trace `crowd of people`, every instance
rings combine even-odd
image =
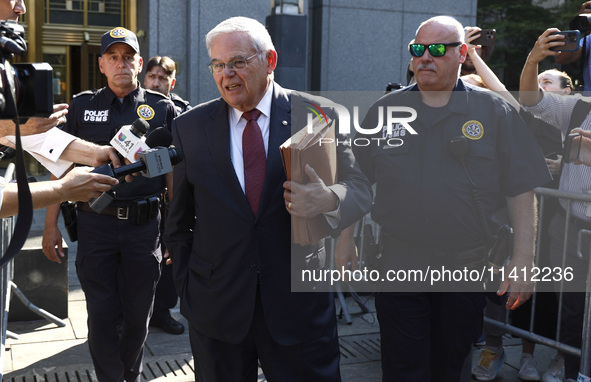
[[[381,340],[383,381],[461,381],[465,363],[483,331],[483,315],[496,319],[510,309],[517,325],[528,327],[528,302],[534,291],[531,273],[540,260],[553,268],[572,267],[576,281],[585,284],[589,260],[576,255],[578,230],[591,228],[591,214],[587,203],[562,201],[544,208],[551,216],[540,226],[534,188],[544,186],[582,194],[591,190],[591,102],[576,94],[569,76],[555,69],[538,73],[538,63],[552,55],[561,63],[587,58],[584,45],[575,53],[559,51],[565,40],[555,27],[541,33],[522,69],[519,97],[513,97],[485,62],[493,49],[472,44],[482,29],[463,26],[451,16],[436,16],[421,23],[409,45],[411,84],[376,100],[361,125],[370,145],[337,145],[333,156],[337,164],[334,184],[324,181],[318,168],[304,166],[305,183],[287,179],[279,146],[305,125],[292,112],[295,96],[273,79],[279,56],[264,25],[251,18],[233,17],[221,22],[206,34],[209,67],[220,97],[193,107],[172,92],[176,82],[176,64],[170,57],[154,56],[148,62],[143,88],[138,80],[144,64],[136,34],[124,28],[115,28],[102,35],[98,67],[108,80],[106,87],[77,94],[70,103],[57,105],[49,118],[31,118],[20,128],[23,146],[52,171],[52,180],[31,186],[34,208],[47,208],[42,250],[50,261],[62,262],[62,237],[57,226],[61,200],[78,201],[76,271],[87,301],[89,348],[98,381],[141,381],[145,343],[150,325],[176,335],[186,330],[169,312],[180,301],[180,313],[187,319],[197,381],[256,381],[259,365],[269,381],[341,381],[334,296],[311,282],[306,292],[292,292],[292,277],[299,270],[321,270],[330,265],[324,239],[309,246],[293,243],[291,218],[319,218],[331,236],[337,239],[334,264],[357,266],[354,224],[369,212],[380,228],[378,270],[420,270],[428,266],[475,270],[485,266],[499,226],[511,225],[513,237],[504,269],[525,270],[521,276],[501,279],[497,293],[487,293],[482,285],[473,290],[435,292],[414,284],[401,290],[381,282],[375,297]],[[115,168],[124,163],[108,143],[121,127],[141,117],[148,123],[147,137],[161,125],[171,133],[173,144],[185,155],[170,174],[153,178],[138,176],[118,179],[92,172],[92,167],[111,162]],[[541,376],[534,361],[535,344],[523,339],[519,375],[522,380],[576,381],[580,359],[559,351]],[[562,295],[561,343],[580,348],[586,294],[578,289]],[[493,380],[505,358],[501,332],[485,325],[486,342],[471,373],[478,380]],[[410,125],[380,126],[381,112],[392,105],[412,108],[417,115]],[[3,184],[0,215],[7,216],[17,213],[16,185]],[[16,20],[26,11],[24,1],[0,0],[0,18]],[[573,142],[581,148],[575,160],[563,160],[563,137],[578,132]],[[115,200],[98,212],[87,201],[115,188]],[[14,123],[0,120],[1,143],[14,146]],[[548,313],[556,303],[554,292],[540,293],[537,308]],[[536,230],[541,230],[540,259],[534,264]],[[339,120],[337,106],[322,108],[326,115]],[[305,103],[319,103],[318,98],[300,93]],[[398,145],[374,144],[396,136]],[[591,13],[590,0],[582,5],[580,13]],[[99,119],[87,118],[89,114],[107,116]]]

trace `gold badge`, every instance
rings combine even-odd
[[[145,105],[142,105],[138,106],[137,111],[138,116],[143,119],[148,121],[152,119],[154,117],[155,113],[153,109],[148,105],[143,104]]]
[[[483,125],[478,121],[474,120],[470,120],[463,125],[462,130],[463,135],[467,138],[473,140],[477,140],[483,137],[484,131]]]
[[[127,36],[128,32],[128,30],[124,28],[120,27],[119,27],[112,29],[110,32],[110,36],[114,38],[123,38]]]

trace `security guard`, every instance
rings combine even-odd
[[[191,109],[190,103],[186,100],[182,99],[180,96],[175,93],[170,93],[170,98],[171,100],[174,104],[177,109],[178,114],[180,114]]]
[[[170,310],[177,305],[178,298],[172,274],[172,266],[163,261],[161,276],[156,290],[154,304],[153,314],[150,322],[150,326],[159,328],[168,333],[178,335],[184,333],[184,325],[172,317]],[[177,95],[171,92],[176,83],[176,64],[169,56],[154,56],[148,61],[147,68],[147,72],[144,79],[144,84],[145,88],[162,93],[167,96],[172,100],[179,115],[191,109],[189,102],[184,100]],[[164,257],[169,256],[163,245]]]
[[[353,149],[359,165],[376,188],[372,217],[382,228],[381,276],[388,270],[425,270],[430,266],[434,269],[463,269],[477,262],[484,265],[485,244],[494,228],[489,222],[492,214],[506,198],[515,234],[514,256],[507,267],[533,266],[535,229],[535,206],[533,188],[545,184],[550,178],[543,156],[517,112],[498,96],[466,87],[458,78],[459,68],[467,53],[462,25],[453,18],[440,16],[428,20],[419,27],[415,41],[409,46],[417,85],[384,96],[370,109],[362,125],[365,130],[380,127],[380,116],[391,106],[412,108],[416,113],[416,120],[383,127],[380,132],[372,136],[357,136]],[[453,292],[455,284],[445,291],[437,282],[431,290],[416,282],[385,283],[376,297],[376,307],[381,330],[383,381],[459,381],[464,361],[481,332],[484,298],[482,286],[475,285],[471,292]],[[514,309],[530,297],[531,291],[525,280],[511,280],[508,307]],[[504,293],[510,284],[506,282],[500,285],[500,293]]]
[[[116,199],[99,214],[93,211],[87,203],[79,203],[78,229],[77,274],[86,297],[88,316],[88,341],[98,381],[140,381],[144,347],[156,286],[160,273],[161,257],[159,231],[160,220],[159,197],[166,185],[166,176],[151,179],[139,176],[130,183],[124,183],[116,188]],[[173,103],[161,94],[141,88],[137,78],[143,65],[136,34],[120,26],[104,34],[101,40],[100,70],[107,77],[106,88],[80,93],[71,102],[65,130],[74,135],[99,144],[108,144],[123,125],[128,125],[142,117],[150,126],[147,136],[156,128],[162,126],[169,128],[176,113]],[[56,224],[60,206],[48,207],[43,240],[44,252],[54,252],[62,239]]]
[[[145,88],[150,90],[157,91],[169,97],[174,103],[179,115],[191,109],[190,103],[176,94],[172,92],[176,84],[176,63],[169,56],[154,56],[148,61],[147,68],[147,72],[144,81]]]

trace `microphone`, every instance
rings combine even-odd
[[[172,135],[169,130],[163,127],[159,127],[155,129],[146,137],[145,142],[150,148],[158,146],[169,147],[172,143],[173,139]]]
[[[149,149],[150,147],[143,139],[144,136],[150,128],[148,122],[141,118],[139,118],[130,125],[126,125],[122,126],[115,136],[111,139],[110,143],[119,153],[123,157],[132,162],[138,161],[138,153]]]
[[[146,151],[138,153],[138,161],[118,168],[113,168],[111,164],[102,165],[94,169],[92,172],[110,176],[116,178],[121,178],[134,173],[139,172],[144,176],[151,178],[166,174],[172,171],[172,166],[180,162],[183,158],[181,151],[172,146],[168,148],[162,147],[151,148]],[[95,212],[100,213],[116,198],[115,192],[112,190],[105,192],[95,199],[89,201],[89,205]]]
[[[115,168],[110,164],[97,167],[92,172],[106,175],[117,178],[122,178],[126,176],[137,172],[141,172],[143,176],[151,178],[165,174],[172,171],[172,166],[180,162],[183,158],[181,151],[173,146],[167,149],[161,146],[169,146],[172,142],[172,135],[165,127],[158,127],[151,132],[146,138],[146,144],[153,148],[148,149],[137,153],[138,160],[131,164]],[[100,213],[116,198],[115,191],[111,190],[100,195],[99,197],[89,201],[89,205],[95,212]]]
[[[143,176],[153,178],[168,173],[172,171],[172,166],[180,162],[183,158],[182,152],[173,146],[168,148],[162,147],[155,147],[142,152],[138,153],[138,161],[118,168],[113,168],[112,165],[108,164],[97,167],[92,172],[110,176],[116,178],[120,178],[140,171]]]

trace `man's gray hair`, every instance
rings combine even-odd
[[[232,17],[220,23],[209,32],[206,36],[206,47],[209,55],[211,58],[211,48],[214,38],[222,34],[238,32],[243,32],[248,34],[252,42],[252,46],[257,53],[267,53],[271,50],[276,51],[270,35],[265,26],[255,19],[244,17]]]
[[[418,32],[424,25],[434,23],[448,26],[455,30],[455,34],[457,35],[457,41],[462,42],[460,43],[465,43],[465,34],[464,29],[462,25],[459,21],[454,18],[450,16],[435,16],[421,23],[417,29],[415,33],[415,37]]]

